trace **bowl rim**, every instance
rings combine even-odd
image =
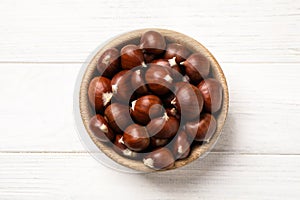
[[[216,130],[210,141],[206,142],[199,146],[198,144],[193,150],[192,148],[190,155],[185,159],[176,161],[174,167],[168,170],[179,168],[188,164],[199,158],[205,157],[211,150],[213,148],[222,132],[227,117],[229,106],[229,93],[226,79],[222,69],[217,61],[209,50],[196,40],[184,34],[172,30],[155,28],[148,28],[144,29],[140,29],[131,31],[115,36],[99,47],[91,58],[88,58],[86,65],[83,66],[83,70],[81,76],[79,76],[79,81],[76,87],[80,90],[74,93],[76,93],[74,97],[78,104],[74,104],[74,111],[80,113],[79,117],[76,121],[76,125],[78,126],[80,120],[83,126],[80,128],[79,133],[80,135],[84,134],[85,139],[81,140],[89,150],[89,152],[98,156],[100,152],[94,152],[95,148],[89,148],[86,143],[86,136],[89,136],[92,141],[101,152],[106,155],[100,157],[99,161],[104,159],[108,165],[112,165],[111,161],[104,157],[106,156],[113,161],[113,165],[116,164],[122,168],[139,172],[157,172],[157,170],[151,169],[144,165],[143,162],[130,159],[124,157],[115,152],[112,148],[101,142],[96,139],[89,128],[89,121],[91,117],[87,93],[90,80],[94,77],[94,73],[96,69],[97,61],[106,49],[119,46],[140,37],[145,32],[150,30],[159,32],[170,42],[176,42],[185,46],[193,52],[199,52],[209,59],[214,76],[221,84],[223,88],[223,101],[221,110],[217,117],[217,123],[218,125]],[[89,141],[88,145],[92,145]],[[164,169],[159,171],[165,171]]]

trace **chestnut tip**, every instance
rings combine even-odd
[[[144,158],[143,161],[144,165],[145,165],[150,168],[154,169],[155,168],[154,165],[154,160],[151,158]]]
[[[108,133],[108,128],[105,124],[101,124],[103,125],[99,126],[99,129],[105,133]]]
[[[134,111],[137,100],[135,100],[131,102],[131,107],[130,107],[132,111]]]
[[[172,57],[174,58],[168,59],[168,61],[171,67],[176,66],[177,65],[176,61],[176,57]]]
[[[105,92],[107,93],[103,93],[102,99],[103,101],[103,105],[105,106],[110,102],[113,95],[113,93],[111,92]]]

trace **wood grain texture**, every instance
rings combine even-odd
[[[266,0],[262,1],[258,0],[248,1],[231,0],[227,1],[212,0],[203,2],[197,0],[185,1],[167,1],[153,0],[150,7],[147,1],[133,0],[126,2],[115,0],[108,1],[90,0],[87,4],[85,0],[63,1],[57,0],[40,2],[39,0],[20,1],[2,0],[0,8],[0,62],[84,62],[92,50],[111,37],[124,32],[142,28],[157,27],[171,29],[186,34],[199,41],[209,49],[218,60],[225,62],[270,62],[275,63],[300,62],[300,28],[299,2],[295,0]]]
[[[20,153],[22,154],[0,153],[0,196],[2,200],[13,200],[17,199],[28,200],[36,199],[51,200],[76,200],[89,198],[90,200],[103,199],[110,197],[114,197],[114,199],[135,200],[139,199],[150,200],[155,200],[168,199],[173,200],[196,199],[247,199],[251,200],[256,199],[298,199],[300,194],[300,159],[299,155],[288,156],[278,155],[245,155],[222,153],[213,153],[201,161],[197,161],[184,168],[180,168],[175,171],[153,174],[144,174],[144,175],[120,173],[102,166],[85,153],[77,154],[54,154],[50,153],[46,154],[40,153],[32,154]]]
[[[299,85],[300,61],[300,5],[298,0],[263,0],[243,1],[235,0],[221,1],[217,0],[203,1],[165,1],[153,0],[150,7],[148,1],[130,0],[126,1],[114,0],[109,1],[95,0],[53,0],[49,1],[29,0],[0,0],[0,7],[0,157],[0,200],[28,200],[39,199],[52,200],[111,199],[112,195],[120,199],[177,199],[299,199],[300,177],[300,147],[299,143],[300,93]],[[74,126],[72,110],[74,84],[81,65],[96,47],[111,37],[123,32],[147,27],[167,28],[186,34],[199,41],[209,49],[218,60],[226,75],[230,92],[230,107],[228,119],[223,133],[213,152],[202,161],[197,161],[187,167],[166,173],[139,175],[118,173],[99,164],[88,154],[81,144]]]

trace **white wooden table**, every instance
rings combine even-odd
[[[48,200],[145,199],[152,200],[175,199],[300,199],[300,26],[300,0],[258,0],[244,1],[234,0],[184,1],[98,0],[53,0],[49,1],[31,0],[0,0],[0,196],[0,200],[19,200],[44,199]],[[77,134],[73,120],[73,94],[76,77],[87,56],[102,42],[119,33],[146,27],[156,27],[176,30],[197,39],[213,53],[220,63],[227,77],[230,91],[230,111],[224,132],[214,150],[203,160],[195,162],[187,167],[164,173],[140,175],[116,172],[100,164],[90,156],[83,147]]]

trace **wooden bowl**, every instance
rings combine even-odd
[[[153,172],[154,170],[147,167],[140,161],[131,160],[121,156],[114,151],[110,146],[100,142],[94,137],[89,127],[89,121],[92,116],[92,111],[89,104],[88,95],[88,87],[91,79],[95,76],[97,61],[101,55],[106,49],[114,47],[118,48],[130,43],[139,44],[139,39],[143,33],[149,30],[153,30],[159,32],[165,37],[168,42],[174,42],[182,44],[192,52],[200,52],[208,58],[211,64],[213,76],[222,84],[223,90],[223,102],[222,107],[217,117],[217,130],[208,143],[204,143],[200,146],[196,146],[191,149],[190,156],[185,159],[176,161],[174,167],[171,169],[175,169],[184,166],[193,161],[205,155],[209,152],[216,142],[221,133],[228,112],[229,100],[228,88],[225,77],[221,68],[216,60],[210,52],[202,45],[197,41],[183,34],[174,31],[163,29],[142,29],[140,30],[136,30],[117,36],[105,44],[95,55],[90,61],[83,76],[83,78],[80,86],[79,103],[81,117],[86,130],[90,137],[100,150],[110,158],[119,164],[138,171],[145,172]]]

